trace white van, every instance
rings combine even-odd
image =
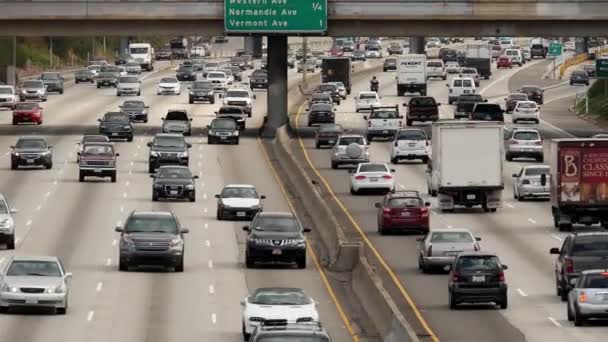
[[[524,63],[524,59],[520,49],[506,49],[505,51],[505,55],[509,56],[511,59],[513,64],[517,64],[518,66],[522,66]]]
[[[451,104],[456,101],[459,95],[470,94],[475,94],[476,90],[475,83],[474,79],[469,77],[460,77],[456,78],[453,78],[450,83],[445,85],[449,88],[448,103]]]
[[[130,43],[128,49],[130,57],[140,64],[142,70],[151,71],[153,70],[154,51],[149,43]]]
[[[431,60],[427,61],[426,67],[427,79],[434,78],[442,78],[440,79],[445,80],[447,79],[447,75],[443,61],[438,59],[433,59],[435,60]]]

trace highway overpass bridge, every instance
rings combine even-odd
[[[358,35],[401,36],[466,36],[477,35],[492,36],[496,35],[529,36],[547,35],[556,36],[593,36],[605,34],[608,23],[608,0],[407,0],[328,0],[328,34],[333,36]],[[206,33],[212,35],[222,34],[224,30],[223,20],[224,0],[20,0],[0,0],[0,31],[4,35],[39,36],[87,35],[164,34],[182,34],[186,32]]]

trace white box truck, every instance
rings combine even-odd
[[[418,93],[422,96],[426,96],[427,92],[426,57],[424,54],[409,54],[398,58],[397,73],[397,96],[403,96],[407,93]]]
[[[431,196],[438,196],[439,208],[445,212],[452,212],[456,206],[463,206],[469,208],[480,205],[486,212],[494,211],[501,206],[501,197],[504,186],[502,174],[503,170],[503,126],[495,122],[473,121],[440,120],[432,124],[432,154],[426,170],[428,191]]]
[[[489,44],[467,44],[465,48],[465,56],[466,58],[465,63],[467,67],[476,68],[480,76],[486,80],[490,78],[491,74],[492,51]]]
[[[129,46],[129,55],[136,61],[140,64],[142,70],[151,71],[153,70],[154,51],[150,43],[130,43]]]

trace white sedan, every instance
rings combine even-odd
[[[371,110],[372,107],[379,107],[381,106],[380,102],[380,98],[376,92],[366,91],[361,91],[355,98],[355,106],[356,112],[363,110]]]
[[[512,122],[515,123],[519,121],[532,121],[538,124],[540,119],[540,108],[535,101],[518,101],[512,113]]]
[[[167,95],[165,94],[180,95],[181,93],[181,85],[177,78],[171,77],[167,77],[169,78],[162,78],[159,82],[157,91],[157,95]]]
[[[242,320],[243,334],[246,341],[248,341],[252,332],[265,320],[270,320],[285,319],[289,323],[297,323],[318,322],[319,316],[317,309],[317,303],[301,289],[295,288],[260,288],[240,302],[243,308]]]
[[[461,69],[461,68],[458,62],[448,61],[450,62],[446,62],[445,65],[446,72],[451,74],[454,73],[460,73]]]
[[[355,169],[350,171],[351,173],[351,178],[350,191],[352,195],[357,194],[362,190],[383,190],[387,192],[394,191],[395,189],[395,181],[392,173],[396,171],[389,168],[387,164],[381,163],[359,163]]]

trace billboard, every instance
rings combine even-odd
[[[566,202],[601,202],[608,201],[608,148],[603,147],[589,148],[574,148],[562,147],[560,151],[560,200]]]

